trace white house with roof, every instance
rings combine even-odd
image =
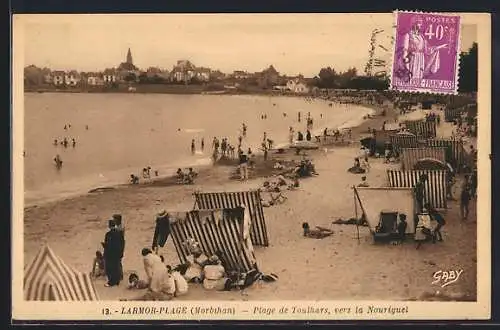
[[[294,93],[300,94],[304,94],[309,93],[309,87],[301,80],[297,78],[293,79],[288,80],[286,85],[287,89],[293,92]]]
[[[201,81],[206,82],[210,80],[211,71],[209,68],[201,67],[195,69],[196,77],[199,81]]]
[[[65,73],[64,78],[64,84],[68,86],[72,86],[73,87],[78,85],[81,79],[80,75],[78,72],[74,71],[70,71],[70,72]]]
[[[87,84],[90,86],[100,86],[104,85],[104,81],[103,76],[102,74],[94,73],[89,73],[87,79]]]
[[[56,86],[60,86],[64,85],[65,81],[65,75],[66,75],[64,71],[54,71],[52,74],[52,83]]]

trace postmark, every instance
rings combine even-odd
[[[396,23],[390,88],[397,91],[445,94],[457,94],[458,90],[459,57],[460,49],[460,16],[454,15],[414,12],[395,12]]]

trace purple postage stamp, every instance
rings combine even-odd
[[[460,45],[460,16],[441,14],[413,12],[396,12],[396,27],[392,68],[391,89],[400,91],[445,94],[457,94],[458,88],[458,80]]]

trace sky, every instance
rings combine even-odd
[[[142,69],[154,66],[171,70],[177,60],[187,59],[197,65],[229,73],[237,69],[252,72],[260,71],[272,64],[282,74],[294,75],[299,73],[309,77],[316,75],[322,67],[330,66],[341,72],[351,67],[363,70],[368,59],[371,31],[376,28],[384,30],[378,37],[377,42],[390,50],[393,20],[393,14],[215,14],[209,15],[159,14],[93,15],[24,15],[13,18],[23,25],[24,45],[24,63],[59,70],[97,71],[117,66],[125,60],[127,49],[131,48],[135,65]],[[476,25],[464,24],[462,28],[462,50],[467,50],[477,38]],[[378,47],[375,57],[389,61],[392,56]],[[16,25],[14,25],[14,38],[16,37]]]

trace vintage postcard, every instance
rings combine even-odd
[[[491,26],[489,14],[404,12],[379,14],[13,15],[13,253],[13,320],[358,320],[489,319],[491,286],[490,197]]]

